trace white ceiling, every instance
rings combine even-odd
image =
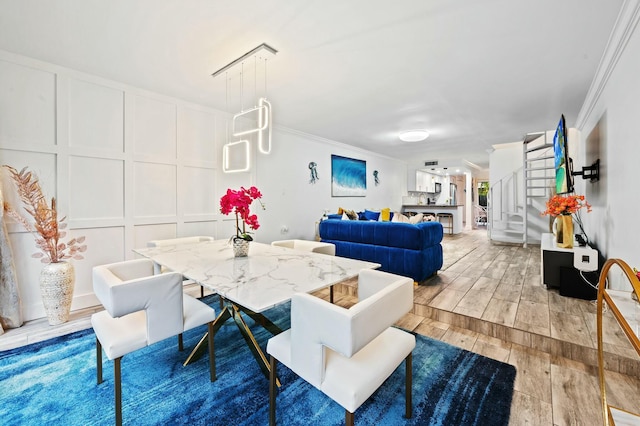
[[[267,95],[273,105],[275,124],[381,153],[417,165],[427,160],[439,160],[441,164],[458,165],[464,160],[488,168],[488,151],[492,145],[522,140],[524,133],[554,128],[562,112],[573,127],[623,0],[460,0],[456,1],[414,0],[327,0],[323,1],[265,0],[0,0],[0,48],[5,50],[223,110],[229,108],[225,79],[210,74],[265,41],[280,52],[268,62]],[[398,131],[426,127],[432,134],[426,141],[410,144],[399,142]],[[264,79],[244,81],[244,94],[264,90]],[[239,78],[229,84],[239,88]]]

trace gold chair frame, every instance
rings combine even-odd
[[[640,293],[640,282],[633,271],[626,262],[620,259],[609,259],[605,263],[601,273],[598,285],[597,308],[597,332],[598,364],[599,382],[601,394],[601,399],[603,419],[603,425],[608,426],[615,424],[613,419],[611,407],[619,411],[624,411],[608,405],[607,398],[605,376],[604,350],[603,341],[603,311],[605,302],[635,350],[640,356],[640,340],[631,327],[611,296],[606,292],[607,278],[609,270],[615,265],[619,266],[624,274],[631,284],[633,291],[637,298]]]

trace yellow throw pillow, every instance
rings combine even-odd
[[[389,221],[390,219],[390,208],[385,208],[381,210],[380,219],[382,221]]]

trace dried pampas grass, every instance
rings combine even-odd
[[[65,229],[67,225],[64,221],[66,217],[58,220],[55,197],[51,199],[51,205],[48,204],[42,192],[37,176],[25,168],[18,172],[14,167],[3,165],[9,172],[16,186],[18,194],[24,205],[24,210],[33,217],[34,221],[33,225],[22,216],[5,201],[3,207],[7,214],[22,225],[25,229],[34,235],[36,244],[41,251],[34,254],[33,258],[41,258],[42,263],[56,263],[68,259],[83,259],[81,253],[86,251],[87,246],[82,244],[86,237],[71,238],[67,243],[59,241],[67,235]]]

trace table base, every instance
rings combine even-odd
[[[242,317],[240,312],[243,312],[251,318],[258,324],[274,335],[280,334],[283,330],[263,315],[230,302],[224,306],[213,324],[210,332],[215,334],[229,318],[233,318],[239,330],[252,354],[256,360],[264,375],[268,378],[270,373],[270,368],[268,360],[259,345],[250,329]],[[203,336],[182,365],[186,366],[201,357],[208,345],[207,340],[209,331]],[[279,388],[280,382],[276,379]]]

